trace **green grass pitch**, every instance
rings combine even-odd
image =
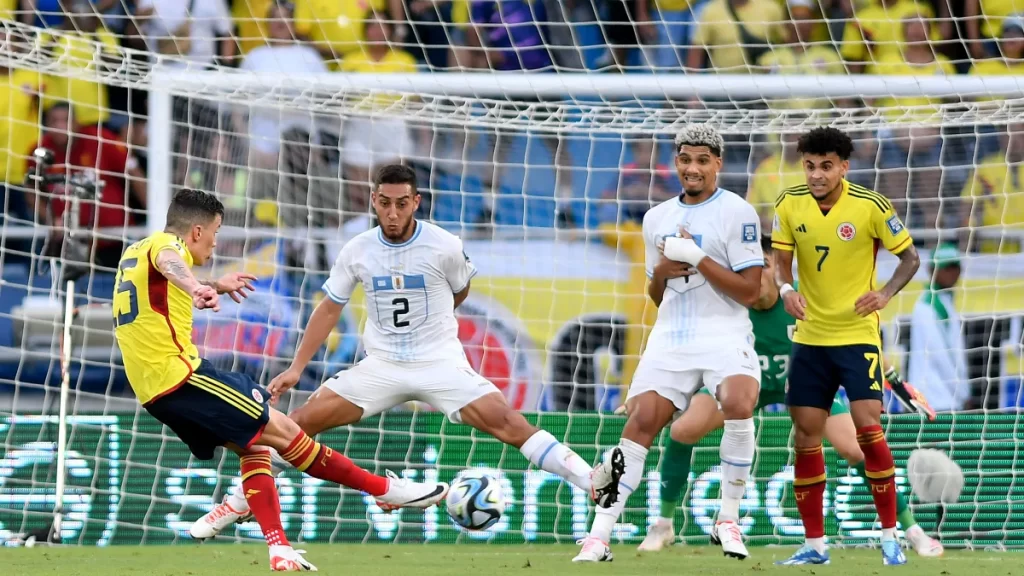
[[[772,564],[792,553],[794,548],[753,548],[751,558],[741,562],[723,557],[719,548],[682,546],[657,554],[639,554],[632,545],[615,545],[616,561],[599,565],[580,565],[569,562],[579,549],[573,545],[501,546],[475,545],[306,545],[307,557],[325,575],[449,576],[511,574],[519,576],[630,575],[762,576],[767,574],[808,576],[890,574],[904,576],[1024,576],[1024,553],[947,552],[941,559],[922,559],[908,551],[909,564],[902,567],[883,567],[879,550],[833,550],[831,566],[779,567]],[[239,576],[269,573],[266,547],[255,544],[237,545],[193,545],[98,548],[87,547],[4,549],[2,574],[16,576],[104,576],[127,575],[150,576]]]

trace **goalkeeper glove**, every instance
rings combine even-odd
[[[926,415],[930,421],[936,420],[936,413],[930,406],[924,395],[910,384],[903,381],[901,376],[894,367],[890,367],[885,376],[885,382],[886,388],[890,390],[900,403],[907,411],[911,411]]]

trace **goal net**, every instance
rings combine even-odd
[[[228,209],[209,275],[244,270],[260,277],[257,293],[242,305],[225,302],[220,313],[196,312],[195,339],[208,362],[267,382],[287,365],[335,256],[347,240],[375,225],[367,182],[374,166],[399,161],[416,168],[422,199],[418,215],[461,236],[480,273],[458,315],[460,337],[472,366],[499,386],[511,404],[592,462],[617,442],[625,419],[612,413],[621,404],[655,309],[646,299],[640,224],[645,209],[678,193],[671,139],[683,124],[712,122],[727,139],[720,185],[746,197],[759,211],[767,231],[778,191],[803,180],[794,138],[813,126],[834,125],[855,136],[849,179],[888,196],[917,241],[924,263],[915,280],[883,313],[886,360],[906,372],[915,340],[958,368],[944,377],[952,392],[926,390],[946,412],[930,423],[913,414],[892,414],[884,424],[897,461],[899,488],[910,495],[904,463],[916,448],[939,448],[960,464],[968,481],[955,503],[911,502],[922,526],[952,546],[1019,546],[1024,543],[1019,459],[1024,283],[1024,193],[1018,163],[1024,155],[1024,80],[1016,76],[837,76],[712,74],[462,73],[353,74],[204,68],[176,59],[111,48],[80,37],[77,52],[39,41],[36,29],[10,23],[0,57],[29,92],[58,81],[109,93],[148,94],[148,106],[126,115],[100,108],[103,131],[73,123],[84,107],[74,102],[71,126],[50,101],[13,129],[42,137],[59,156],[49,171],[105,181],[99,200],[85,200],[77,226],[56,209],[72,187],[9,179],[0,241],[0,544],[48,529],[54,496],[64,276],[78,274],[72,352],[63,542],[87,545],[167,543],[187,538],[187,527],[237,484],[238,459],[229,453],[201,462],[138,405],[125,378],[113,337],[110,305],[118,256],[125,244],[161,228],[170,197],[183,186],[215,191]],[[530,466],[518,451],[448,420],[427,406],[409,404],[324,435],[324,441],[373,471],[447,480],[468,466],[488,468],[503,481],[509,505],[501,522],[484,533],[459,533],[443,511],[384,513],[363,495],[288,471],[279,480],[285,528],[292,539],[317,542],[422,541],[571,542],[585,533],[592,509],[585,494]],[[754,544],[793,544],[803,536],[793,497],[789,416],[770,409],[758,415],[758,455],[744,505],[744,531]],[[881,535],[866,482],[829,448],[826,531],[835,542],[860,545]],[[687,542],[705,542],[718,506],[718,437],[714,433],[695,450],[692,477],[675,521]],[[298,407],[323,379],[361,359],[365,299],[357,295],[297,389],[278,408]],[[959,328],[947,321],[915,329],[912,311],[929,288],[931,255],[941,242],[957,246],[963,272],[954,292]],[[637,543],[658,515],[660,438],[613,537]],[[29,165],[33,139],[7,147],[8,165]],[[258,538],[259,528],[252,522],[229,529],[225,538]],[[878,277],[889,278],[896,258],[879,254]],[[61,241],[65,227],[79,235]]]

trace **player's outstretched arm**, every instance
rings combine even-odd
[[[208,286],[216,290],[218,294],[228,294],[235,302],[239,303],[249,295],[245,291],[254,292],[255,289],[252,283],[257,280],[256,276],[252,274],[243,272],[228,273],[217,280],[198,280],[201,284]]]
[[[273,379],[268,387],[268,391],[275,399],[298,383],[303,371],[326,340],[339,321],[344,305],[334,301],[330,298],[324,298],[314,310],[309,319],[290,367],[284,372]]]
[[[920,257],[915,247],[911,244],[896,255],[900,261],[891,278],[881,290],[868,292],[859,298],[855,304],[855,310],[857,314],[864,316],[884,308],[890,300],[904,288],[915,275],[920,266]]]
[[[172,284],[189,294],[193,299],[193,305],[198,309],[208,309],[219,310],[219,298],[216,290],[199,282],[192,273],[188,265],[175,250],[169,248],[160,251],[155,257],[154,262],[159,272]]]

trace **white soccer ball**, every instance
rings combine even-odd
[[[466,530],[486,530],[500,520],[505,508],[505,504],[501,485],[497,479],[485,472],[474,470],[466,470],[459,474],[452,482],[446,501],[447,512],[455,523]]]
[[[907,462],[907,473],[912,489],[920,501],[928,503],[941,502],[947,504],[957,502],[964,486],[964,477],[962,469],[942,451],[934,449],[920,449],[912,452]]]

